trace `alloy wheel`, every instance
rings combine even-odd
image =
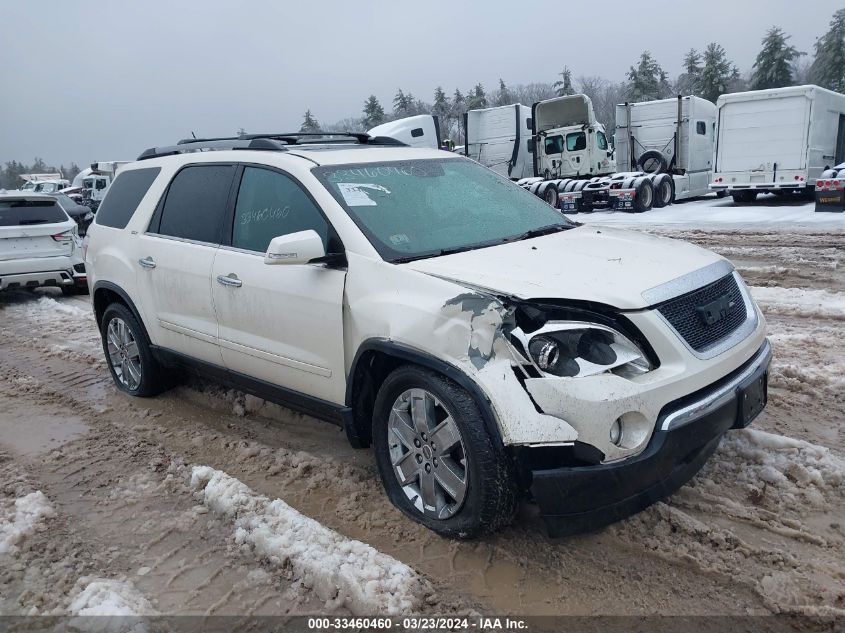
[[[416,388],[404,391],[393,403],[387,426],[389,452],[395,475],[404,493],[415,507],[426,516],[442,520],[454,516],[462,506],[467,492],[468,478],[467,457],[460,431],[453,417],[440,400],[427,390]]]
[[[125,321],[118,317],[113,317],[107,325],[107,345],[109,361],[119,382],[128,389],[134,391],[139,387],[142,377],[141,360],[138,344],[131,330]]]

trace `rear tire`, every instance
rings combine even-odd
[[[662,208],[670,205],[674,203],[674,197],[675,193],[674,186],[674,181],[672,177],[666,174],[661,174],[653,180],[654,194],[653,208]]]
[[[540,197],[548,204],[554,208],[557,208],[558,196],[558,192],[554,183],[550,182],[545,182],[538,188],[537,195]]]
[[[104,312],[100,325],[103,348],[109,370],[118,389],[133,396],[146,397],[158,394],[171,386],[170,373],[153,357],[145,331],[133,314],[124,304],[112,303]]]
[[[635,191],[634,205],[633,212],[640,213],[648,211],[652,208],[654,200],[654,190],[651,181],[645,178],[642,178],[634,185]]]
[[[394,370],[383,383],[376,398],[373,416],[373,442],[377,464],[386,493],[391,502],[407,516],[437,533],[450,538],[470,539],[505,526],[512,520],[517,504],[516,478],[511,461],[501,449],[497,448],[487,431],[480,409],[472,396],[453,381],[431,371],[408,365]]]
[[[731,193],[732,198],[736,204],[747,204],[751,203],[755,201],[758,193],[756,190],[739,190]]]

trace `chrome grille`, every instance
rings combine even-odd
[[[658,305],[657,309],[694,351],[701,352],[714,345],[735,331],[748,317],[746,305],[738,284],[732,273],[704,287],[672,299]],[[708,324],[700,309],[723,299],[727,300],[728,307],[719,320]]]

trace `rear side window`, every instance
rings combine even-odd
[[[235,171],[235,165],[193,165],[180,170],[171,182],[167,192],[161,214],[158,234],[214,244],[220,244],[224,216],[226,211],[230,189]]]
[[[420,137],[424,135],[424,131],[423,128],[416,128],[411,130],[411,136],[415,138]]]
[[[55,201],[11,200],[0,200],[0,226],[23,226],[66,222],[69,218]]]
[[[125,228],[139,204],[160,172],[160,167],[124,171],[116,177],[99,208],[96,214],[96,224],[121,229]]]
[[[697,134],[702,135],[706,135],[706,123],[703,121],[697,121],[696,124],[696,130]]]

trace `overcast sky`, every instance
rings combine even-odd
[[[709,0],[705,3],[670,0],[579,2],[513,0],[404,2],[398,1],[149,0],[106,2],[63,0],[0,0],[0,160],[30,161],[37,155],[52,164],[133,159],[146,147],[167,144],[189,135],[232,135],[242,126],[249,131],[286,131],[298,129],[306,107],[323,123],[360,115],[365,97],[374,93],[388,110],[398,87],[430,102],[437,84],[451,94],[456,86],[465,92],[480,80],[488,90],[495,88],[501,76],[507,84],[552,81],[566,64],[575,76],[597,74],[618,81],[646,47],[673,78],[679,72],[684,51],[718,41],[743,73],[751,67],[767,27],[782,25],[800,50],[811,52],[814,39],[825,31],[837,3],[788,0]]]

